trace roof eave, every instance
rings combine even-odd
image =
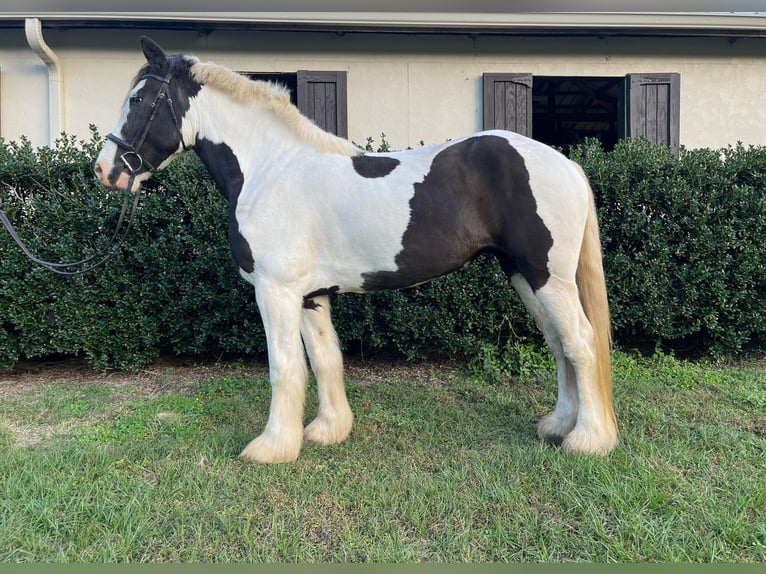
[[[40,18],[47,26],[63,28],[80,27],[131,27],[247,28],[396,32],[448,32],[517,34],[634,35],[766,36],[766,15],[719,13],[671,13],[649,12],[619,13],[611,12],[575,13],[557,12],[535,13],[479,12],[274,12],[159,12],[129,12],[55,12],[20,14],[0,12],[0,20],[12,21],[30,17]]]

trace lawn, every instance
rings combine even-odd
[[[535,421],[554,406],[555,382],[548,360],[526,361],[513,377],[495,357],[473,363],[473,369],[452,365],[399,365],[358,361],[347,373],[348,394],[357,419],[350,439],[338,446],[305,448],[296,464],[261,466],[240,462],[235,455],[265,424],[270,392],[262,369],[256,373],[242,365],[197,369],[194,379],[176,385],[172,368],[158,369],[135,384],[112,375],[95,377],[93,382],[56,377],[0,396],[0,561],[112,562],[218,561],[223,562],[464,562],[571,561],[764,562],[766,558],[766,368],[755,361],[733,364],[687,363],[665,355],[641,359],[615,352],[615,400],[623,441],[605,459],[563,455],[557,447],[537,441]],[[315,393],[308,393],[307,418],[316,410]],[[15,375],[0,375],[0,387],[10,388]]]

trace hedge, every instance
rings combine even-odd
[[[608,154],[592,141],[572,158],[581,163],[589,176],[599,206],[606,271],[616,339],[620,345],[648,350],[661,346],[681,354],[720,355],[763,350],[766,343],[766,258],[766,148],[737,146],[716,150],[706,149],[682,150],[678,160],[666,147],[650,145],[646,140],[623,140]]]
[[[760,351],[766,347],[766,306],[764,256],[766,149],[760,147],[682,150],[679,160],[665,149],[641,140],[626,140],[609,153],[590,141],[573,153],[589,175],[599,206],[616,345],[650,351],[658,347],[684,354],[715,355]],[[265,339],[251,287],[238,275],[226,239],[226,205],[194,153],[175,162],[147,186],[132,230],[109,263],[83,275],[69,278],[55,275],[29,262],[5,232],[0,233],[0,365],[9,369],[21,359],[83,356],[96,368],[137,368],[164,353],[203,356],[239,356],[264,354]],[[508,341],[542,342],[539,335],[493,258],[481,257],[461,271],[416,288],[363,295],[336,295],[333,300],[335,322],[344,347],[359,353],[392,352],[407,359],[438,355],[467,358],[486,346],[504,347]],[[115,226],[123,194],[104,190],[92,175],[92,164],[102,138],[94,131],[90,142],[63,135],[54,147],[32,148],[28,141],[0,142],[0,204],[33,252],[52,261],[77,260],[104,247]]]

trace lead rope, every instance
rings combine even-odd
[[[107,251],[118,238],[122,241],[131,228],[140,197],[140,190],[134,192],[133,204],[128,217],[127,226],[120,236],[120,231],[123,225],[130,201],[131,189],[133,185],[135,176],[131,174],[127,187],[124,193],[124,200],[115,230],[105,248],[88,257],[78,261],[57,263],[46,261],[34,255],[19,236],[4,211],[0,209],[0,220],[14,241],[31,261],[54,273],[66,276],[74,276],[83,274],[103,264],[114,256],[117,252],[117,247]],[[91,263],[82,269],[70,270],[87,263]]]

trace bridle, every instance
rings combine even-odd
[[[31,261],[54,273],[67,276],[73,276],[85,273],[104,263],[117,253],[117,246],[107,252],[107,250],[118,238],[122,241],[131,228],[140,197],[140,189],[134,193],[133,203],[127,221],[127,228],[120,234],[121,229],[125,221],[134,179],[145,165],[150,173],[157,172],[157,167],[146,161],[140,152],[144,144],[150,128],[155,119],[160,106],[164,102],[168,104],[174,126],[180,138],[184,151],[190,149],[184,141],[179,122],[168,91],[173,71],[164,76],[148,74],[142,78],[159,80],[162,84],[151,106],[151,113],[138,137],[132,142],[128,142],[112,133],[107,134],[106,138],[125,151],[120,158],[130,176],[124,195],[124,200],[115,230],[106,247],[91,256],[74,262],[54,263],[38,258],[31,252],[18,235],[4,211],[0,210],[0,220],[12,238]],[[133,158],[137,165],[131,164],[128,158]],[[71,269],[86,264],[84,268],[73,270]]]
[[[126,151],[120,155],[120,159],[130,175],[127,190],[131,189],[136,176],[145,165],[150,173],[156,173],[157,167],[148,162],[139,152],[144,144],[150,128],[163,102],[167,103],[173,121],[173,125],[177,132],[184,151],[188,151],[189,147],[184,141],[179,122],[171,99],[168,93],[170,82],[174,74],[171,70],[165,77],[154,74],[146,74],[142,79],[153,79],[162,83],[151,106],[151,113],[139,135],[132,142],[128,142],[113,133],[106,134],[106,138],[114,143],[120,148]],[[134,167],[127,158],[132,158],[137,163]]]

